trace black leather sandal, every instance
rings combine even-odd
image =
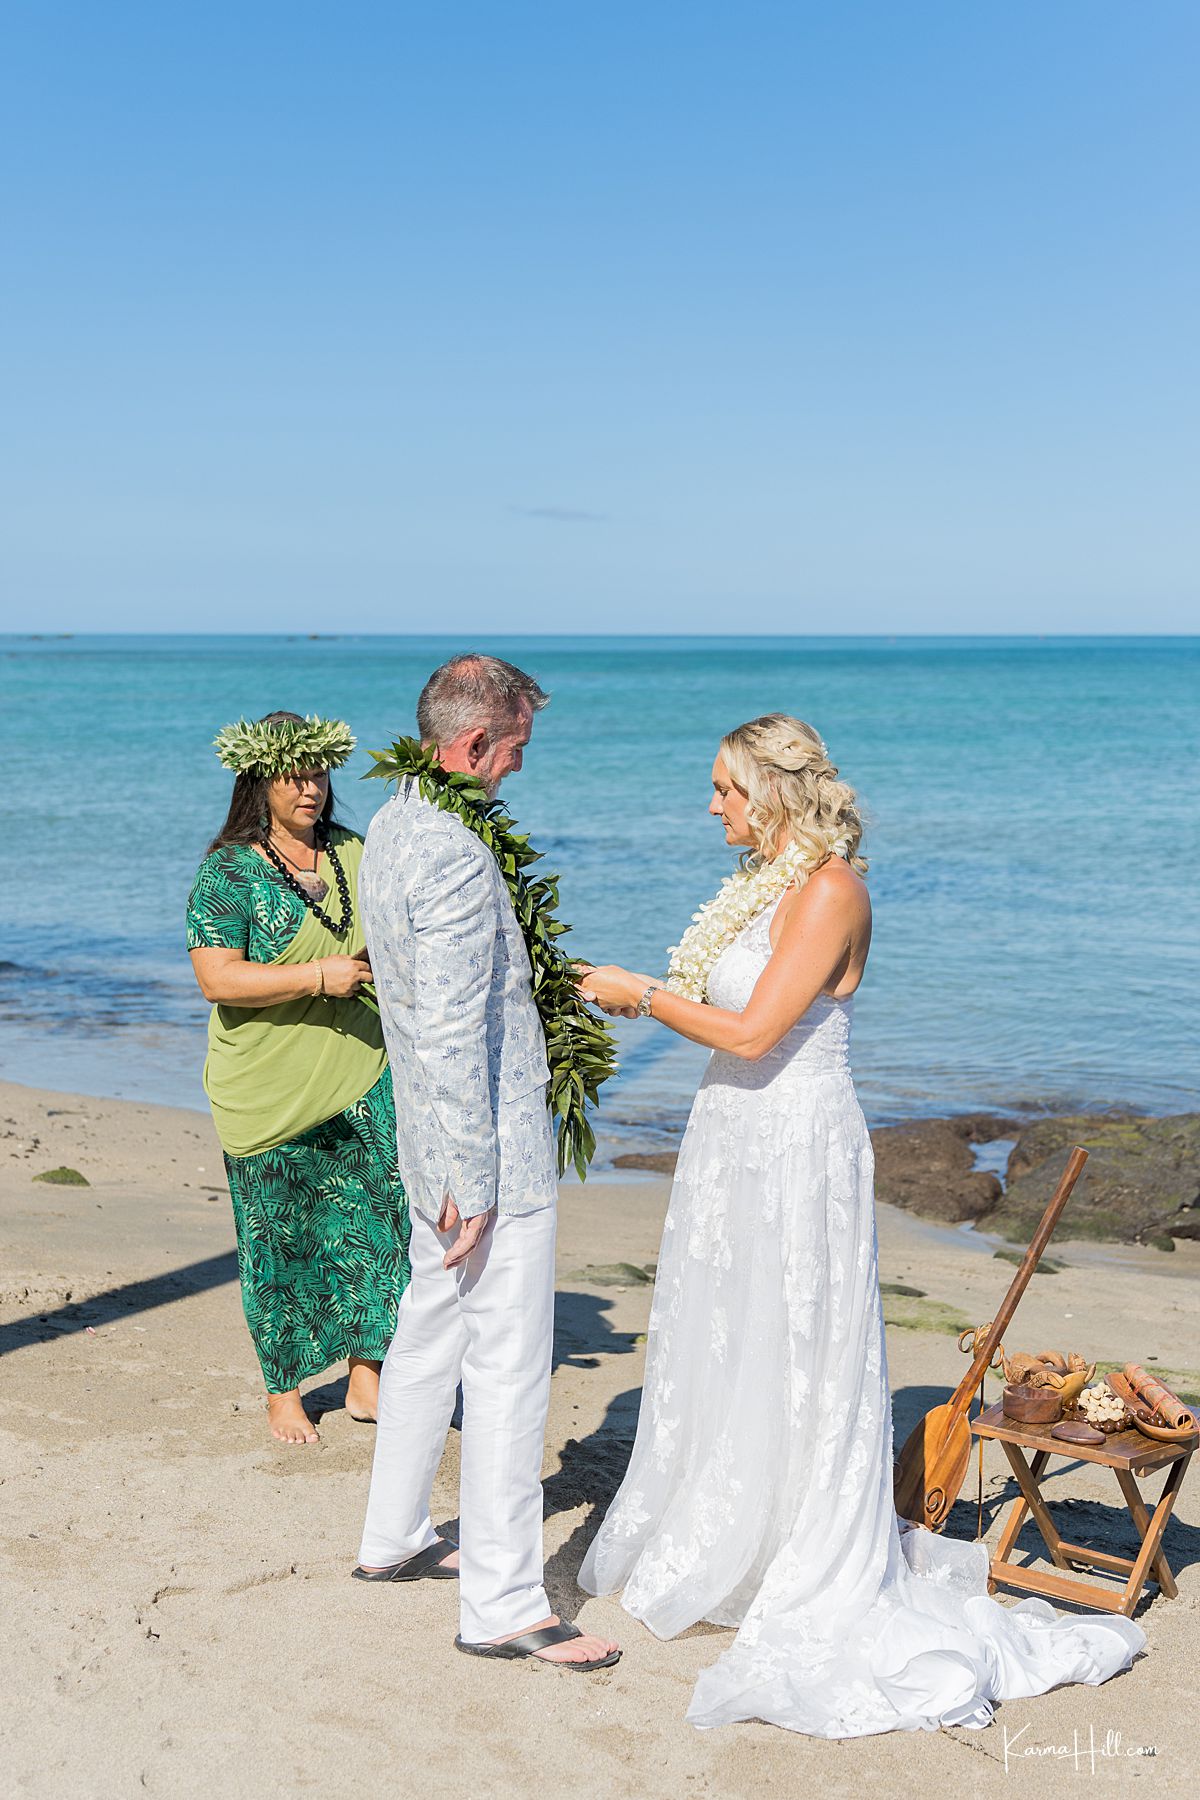
[[[586,1661],[560,1661],[537,1655],[541,1649],[580,1638],[585,1634],[572,1624],[560,1622],[500,1643],[468,1643],[456,1636],[455,1647],[464,1653],[482,1657],[507,1660],[531,1659],[549,1666],[583,1673],[596,1671],[614,1665],[620,1658],[621,1652],[618,1648],[603,1658]]]
[[[438,1539],[435,1543],[400,1564],[376,1570],[368,1570],[359,1565],[351,1571],[351,1578],[370,1582],[401,1582],[425,1579],[444,1580],[456,1580],[460,1577],[457,1568],[448,1569],[443,1566],[447,1558],[458,1547],[446,1540]]]

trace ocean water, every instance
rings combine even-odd
[[[733,861],[707,808],[711,759],[722,731],[762,711],[791,710],[816,725],[863,802],[877,927],[871,965],[856,1008],[854,1068],[872,1122],[979,1108],[1130,1107],[1163,1113],[1196,1107],[1200,940],[1200,639],[494,639],[485,645],[531,669],[554,696],[504,797],[561,878],[562,913],[575,927],[568,949],[652,972]],[[200,1106],[205,1013],[183,945],[183,910],[192,874],[224,812],[231,778],[216,763],[210,740],[225,721],[282,707],[346,716],[361,747],[336,783],[341,818],[362,829],[386,796],[382,783],[360,781],[370,748],[413,728],[414,701],[428,671],[464,642],[452,637],[8,637],[0,638],[0,692],[7,828],[0,836],[0,1076],[41,1085]],[[649,1022],[621,1025],[622,1073],[606,1090],[600,1125],[604,1149],[667,1141],[680,1126],[705,1055]]]

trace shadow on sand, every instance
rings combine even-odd
[[[543,1484],[546,1517],[586,1507],[585,1516],[546,1564],[546,1587],[552,1605],[562,1618],[572,1620],[587,1599],[575,1581],[583,1556],[623,1478],[633,1446],[641,1397],[640,1385],[626,1389],[611,1400],[597,1429],[582,1439],[567,1438],[561,1447],[559,1467]],[[645,1342],[641,1334],[614,1331],[606,1316],[613,1308],[613,1301],[587,1292],[560,1292],[556,1299],[555,1365],[583,1369],[597,1367],[602,1356],[632,1354]]]
[[[237,1253],[228,1251],[172,1271],[123,1284],[77,1302],[68,1302],[56,1308],[0,1324],[0,1355],[123,1319],[238,1280]]]

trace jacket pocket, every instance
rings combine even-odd
[[[544,1049],[539,1048],[522,1056],[510,1060],[502,1059],[498,1080],[495,1084],[495,1090],[499,1099],[509,1102],[546,1085],[549,1079],[549,1068]]]

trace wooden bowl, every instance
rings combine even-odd
[[[1150,1421],[1135,1418],[1133,1422],[1144,1435],[1156,1441],[1166,1443],[1180,1443],[1194,1440],[1198,1434],[1195,1429],[1162,1426]]]
[[[1016,1422],[1027,1424],[1043,1424],[1057,1422],[1063,1413],[1060,1393],[1054,1388],[1022,1385],[1007,1385],[1002,1394],[1002,1409],[1004,1416]]]

